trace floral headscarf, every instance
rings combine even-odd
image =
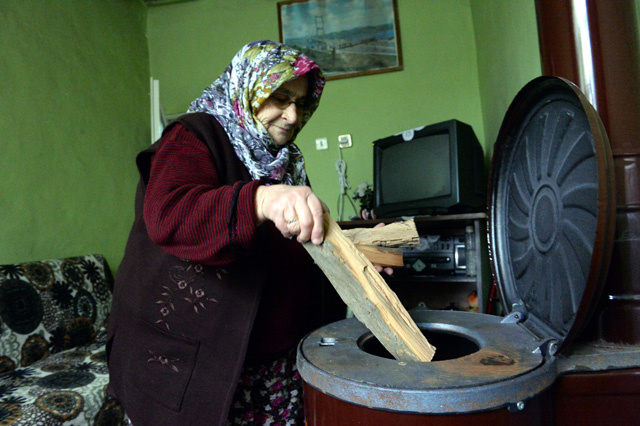
[[[304,126],[318,106],[325,82],[322,72],[316,64],[301,53],[282,44],[271,41],[256,41],[245,46],[236,54],[224,73],[195,100],[191,104],[188,112],[204,112],[214,115],[225,130],[239,158],[247,168],[254,179],[260,179],[267,182],[300,185],[308,184],[302,153],[296,145],[290,142],[283,146],[278,146],[262,124],[256,117],[255,113],[265,100],[284,83],[306,74],[310,76],[307,104],[303,109],[300,127]],[[291,140],[297,135],[298,129]]]

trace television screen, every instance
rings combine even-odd
[[[417,199],[430,198],[451,194],[450,165],[448,161],[433,161],[434,158],[445,159],[449,158],[449,136],[445,134],[424,137],[393,145],[387,148],[382,159],[381,172],[381,178],[384,182],[382,198],[388,203],[395,203]],[[416,170],[422,170],[421,179],[415,180]],[[408,181],[413,183],[408,185]]]
[[[374,173],[375,213],[379,217],[483,211],[486,205],[483,151],[471,127],[457,120],[449,120],[374,141]]]

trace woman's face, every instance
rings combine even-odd
[[[301,123],[302,115],[307,96],[308,84],[308,77],[304,75],[280,86],[257,110],[255,116],[263,125],[276,143],[281,147],[291,140]]]

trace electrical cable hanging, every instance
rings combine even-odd
[[[343,216],[344,204],[343,200],[346,195],[347,197],[357,215],[357,209],[352,199],[346,194],[346,190],[351,188],[351,186],[347,179],[346,174],[346,170],[347,166],[345,161],[342,158],[342,149],[339,145],[339,160],[336,161],[335,165],[338,173],[340,190],[338,201],[338,219],[339,221],[343,220],[342,216]]]

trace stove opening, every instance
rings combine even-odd
[[[476,352],[480,349],[479,345],[469,338],[454,332],[446,330],[437,330],[420,327],[420,329],[431,345],[435,346],[436,350],[434,357],[431,361],[442,361],[454,359],[466,356]],[[357,342],[360,349],[369,354],[389,359],[395,359],[370,331],[361,336]]]

